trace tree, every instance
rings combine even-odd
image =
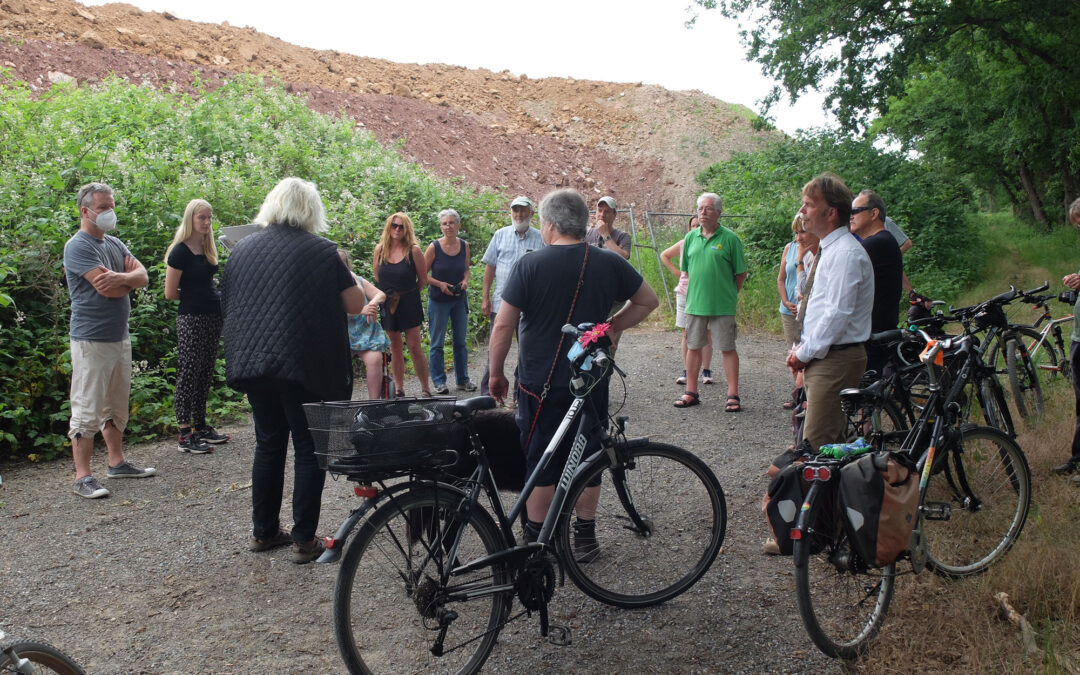
[[[1080,24],[1080,3],[1075,0],[853,0],[843,3],[832,0],[694,0],[705,9],[718,8],[727,16],[739,19],[749,58],[761,62],[763,71],[779,83],[764,100],[766,114],[784,90],[793,100],[809,88],[822,89],[843,130],[853,133],[865,132],[873,116],[888,118],[878,129],[891,133],[908,146],[944,162],[985,188],[991,182],[1019,203],[1027,203],[1035,220],[1046,221],[1045,206],[1050,195],[1063,205],[1080,191],[1080,55],[1075,47],[1076,26]],[[961,140],[981,138],[973,153]],[[943,146],[935,146],[931,140],[951,139]]]

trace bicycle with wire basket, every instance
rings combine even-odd
[[[606,325],[563,326],[563,332],[577,339],[570,352],[572,401],[558,429],[510,510],[504,510],[486,449],[471,425],[476,412],[495,407],[494,398],[483,396],[461,401],[436,399],[308,404],[306,411],[319,454],[329,470],[357,483],[356,493],[365,499],[337,531],[325,559],[342,558],[334,595],[335,636],[349,672],[476,672],[485,663],[502,628],[512,620],[537,613],[542,636],[557,644],[570,644],[570,628],[549,624],[548,605],[564,572],[585,594],[604,603],[623,608],[649,607],[672,599],[690,588],[707,572],[721,548],[726,528],[726,502],[715,475],[701,459],[679,447],[624,436],[625,417],[618,417],[610,429],[588,403],[588,393],[614,371],[624,376],[607,350]],[[537,541],[519,542],[513,528],[540,473],[576,420],[572,446]],[[595,513],[595,540],[588,552],[575,545],[572,511],[582,516],[584,509]],[[464,478],[446,472],[466,453],[476,467]],[[599,449],[586,455],[588,441],[599,441]],[[522,609],[513,615],[515,597]]]
[[[908,559],[915,574],[927,567],[946,578],[958,578],[980,573],[1005,554],[1022,532],[1030,504],[1031,480],[1027,460],[1014,439],[996,428],[963,424],[958,420],[964,390],[979,362],[972,335],[936,340],[925,332],[904,331],[906,340],[923,344],[920,360],[927,372],[929,396],[918,420],[908,432],[880,437],[875,461],[889,456],[913,469],[919,477],[917,510],[908,550],[899,560]],[[897,561],[877,567],[857,554],[843,520],[838,496],[841,470],[854,457],[811,456],[801,468],[803,481],[809,486],[792,531],[798,607],[809,636],[822,651],[832,657],[851,659],[864,652],[882,625],[892,598],[897,571]],[[882,403],[883,392],[880,387],[841,391],[846,413],[853,414]]]

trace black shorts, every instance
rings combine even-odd
[[[532,427],[538,403],[537,399],[523,391],[519,393],[516,421],[521,435],[521,445],[525,450],[527,476],[531,474],[539,462],[543,453],[566,413],[573,398],[567,388],[550,389],[544,402],[530,441],[529,432]],[[600,425],[607,425],[608,403],[608,388],[606,381],[596,387],[590,395],[590,400],[570,427],[551,460],[541,473],[536,486],[551,486],[557,483],[568,458],[581,417],[590,407],[597,412]],[[582,458],[588,457],[600,447],[593,433],[591,438],[587,444]],[[542,387],[527,390],[539,394]],[[589,485],[599,485],[598,479]]]

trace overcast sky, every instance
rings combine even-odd
[[[127,0],[145,11],[168,11],[188,20],[246,26],[301,46],[339,51],[405,63],[442,63],[538,77],[569,77],[618,82],[642,82],[676,90],[698,89],[723,100],[755,109],[772,84],[761,74],[759,65],[746,62],[735,23],[725,19],[716,11],[701,11],[696,27],[685,29],[689,0],[548,0],[540,4],[499,0],[391,0],[375,3],[364,0],[306,0],[299,2],[236,0]],[[773,110],[778,127],[787,132],[831,124],[821,109],[821,97],[811,91],[794,105]],[[106,4],[100,0],[82,0],[87,5]]]

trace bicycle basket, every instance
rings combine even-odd
[[[445,466],[456,463],[463,436],[462,429],[453,420],[454,400],[398,399],[391,401],[373,400],[308,403],[304,407],[320,468],[345,473],[392,475]]]

